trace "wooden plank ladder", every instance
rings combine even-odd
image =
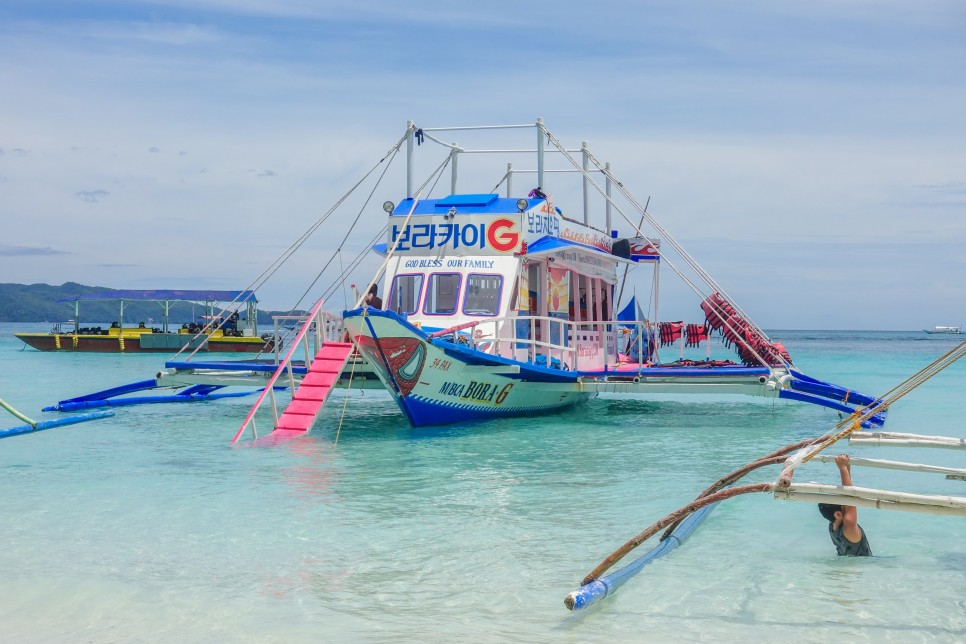
[[[340,376],[352,349],[352,343],[328,342],[319,349],[294,394],[291,401],[280,417],[273,433],[278,432],[308,432]]]
[[[298,316],[302,327],[290,343],[286,355],[279,361],[275,370],[232,440],[234,445],[250,427],[258,445],[273,444],[303,435],[308,432],[329,395],[339,379],[353,349],[352,342],[343,342],[344,332],[340,317],[327,313],[322,308],[324,302],[320,299],[307,316]],[[265,400],[271,400],[274,427],[270,434],[258,438],[255,417],[257,412]],[[274,391],[282,374],[286,375],[293,395],[289,404],[280,416],[275,400]],[[294,378],[293,357],[295,353],[304,350],[305,374],[297,386]]]

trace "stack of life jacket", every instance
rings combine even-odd
[[[708,329],[719,331],[727,347],[735,345],[742,363],[748,366],[759,366],[760,362],[755,353],[769,366],[780,366],[791,363],[791,357],[783,345],[777,342],[770,342],[742,317],[721,294],[716,292],[704,300],[700,306],[705,313]]]

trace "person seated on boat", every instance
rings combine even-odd
[[[839,556],[872,556],[872,552],[864,530],[857,524],[857,508],[853,506],[820,503],[819,511],[829,522],[829,534]],[[835,457],[843,486],[852,486],[849,457],[845,454],[841,454]]]
[[[111,328],[119,328],[119,324],[117,321],[113,321],[111,325]]]
[[[377,309],[382,309],[383,304],[381,298],[378,297],[377,292],[378,289],[376,284],[373,284],[370,288],[368,293],[366,294],[365,301],[366,306]]]
[[[138,328],[142,329],[146,328],[145,322],[141,321],[143,322],[139,322],[138,327]]]

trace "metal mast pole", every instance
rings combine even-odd
[[[457,144],[454,142],[450,153],[451,159],[451,194],[457,194],[458,161],[458,155],[459,153]]]
[[[588,176],[589,168],[588,145],[585,140],[581,145],[583,179],[582,183],[583,189],[583,217],[585,225],[589,225],[589,181]]]
[[[608,161],[605,165],[605,175],[606,179],[605,186],[606,202],[605,206],[606,222],[606,228],[607,234],[612,236],[612,183],[610,177],[610,170],[611,166]]]
[[[407,198],[412,198],[413,194],[413,190],[412,186],[413,182],[413,169],[412,164],[414,148],[414,123],[411,121],[407,121]]]
[[[512,198],[512,163],[507,163],[507,177],[506,184],[507,198]]]
[[[543,119],[538,117],[536,122],[537,136],[537,184],[539,189],[544,190],[544,146]]]

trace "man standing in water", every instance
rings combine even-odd
[[[819,504],[820,513],[829,521],[829,532],[831,539],[837,550],[837,554],[841,556],[872,556],[871,549],[863,529],[857,524],[857,510],[855,506],[847,506],[831,504]],[[843,486],[852,486],[849,458],[847,454],[841,454],[834,459],[838,466]]]

